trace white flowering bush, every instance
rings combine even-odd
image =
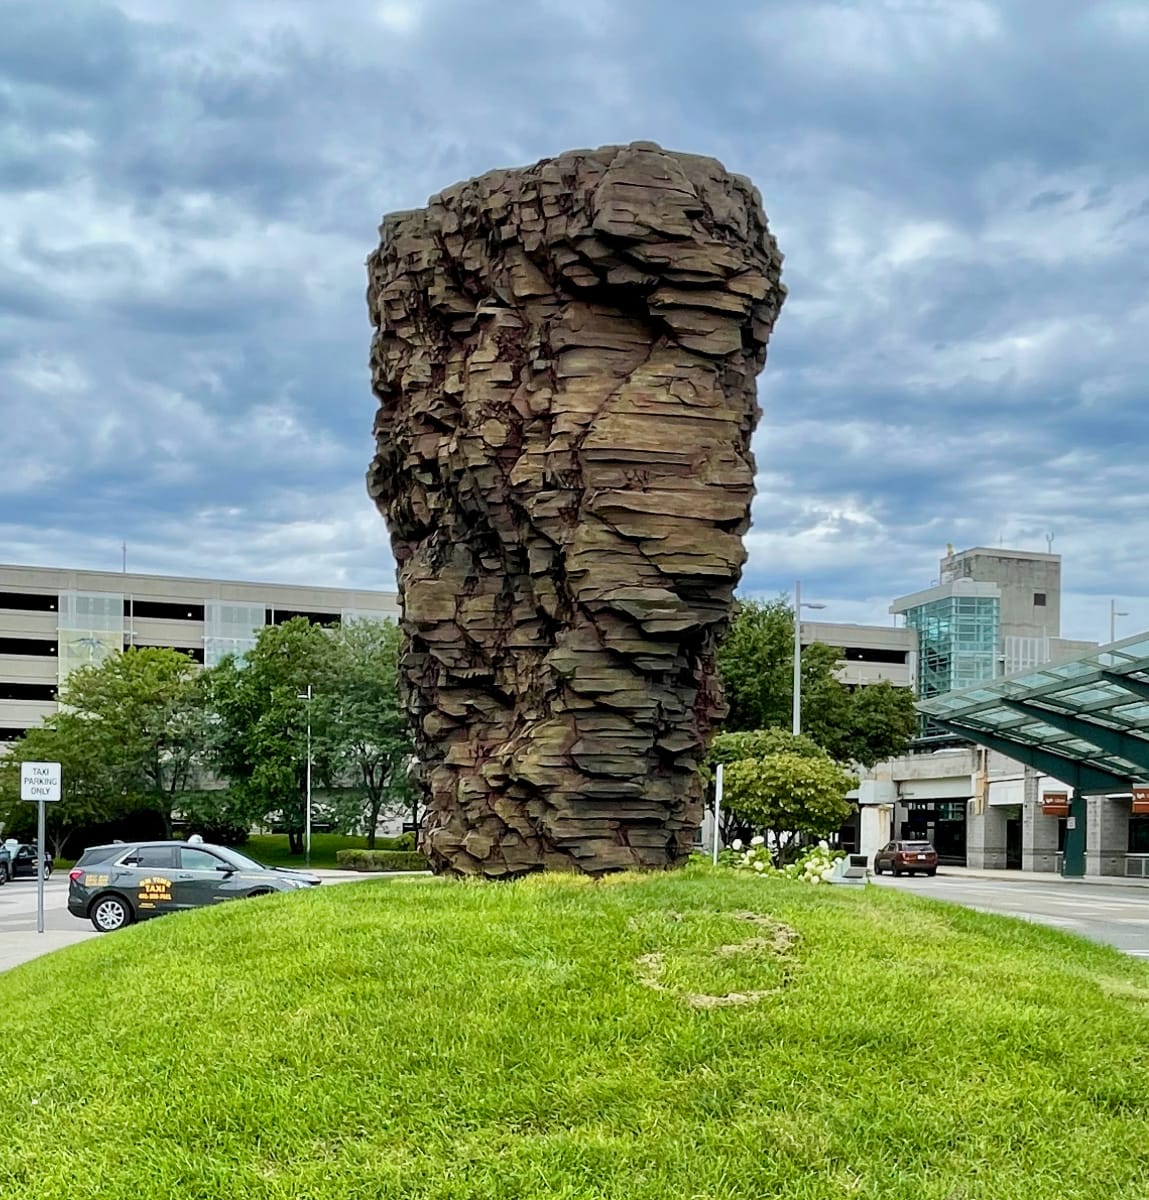
[[[826,841],[822,840],[804,853],[794,862],[782,869],[782,874],[789,878],[816,884],[828,882],[834,873],[835,863],[845,855],[831,849]]]
[[[739,838],[733,842],[730,849],[733,853],[729,860],[736,869],[749,871],[759,875],[777,875],[790,879],[816,884],[828,882],[833,874],[836,862],[845,855],[831,849],[825,840],[803,853],[796,861],[781,868],[777,867],[764,837],[756,835],[747,846]]]
[[[747,846],[738,838],[733,841],[731,848],[734,853],[732,864],[736,869],[748,870],[758,874],[777,874],[777,869],[774,864],[773,857],[766,844],[765,837],[755,836]]]

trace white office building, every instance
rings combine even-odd
[[[322,587],[214,580],[8,565],[0,565],[0,743],[14,741],[55,711],[57,691],[73,669],[129,647],[159,646],[180,649],[198,662],[211,666],[230,653],[240,654],[253,647],[260,629],[300,615],[315,623],[333,624],[358,618],[398,618],[399,608],[396,593]]]

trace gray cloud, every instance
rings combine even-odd
[[[1047,0],[771,0],[700,6],[684,0],[547,0],[493,10],[461,0],[348,0],[333,8],[299,0],[108,0],[0,3],[0,414],[11,465],[1,479],[0,559],[108,564],[126,536],[137,567],[303,579],[322,571],[346,583],[386,584],[386,538],[360,487],[371,444],[363,265],[382,212],[415,205],[460,178],[568,148],[645,137],[716,156],[758,182],[786,257],[790,295],[761,385],[760,478],[745,589],[773,595],[801,574],[842,619],[882,618],[890,596],[928,584],[946,541],[1043,547],[1051,530],[1066,559],[1068,633],[1094,633],[1110,592],[1149,627],[1140,449],[1149,431],[1145,406],[1149,175],[1142,146],[1149,28],[1138,5]]]

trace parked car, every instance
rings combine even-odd
[[[171,912],[209,906],[228,900],[254,897],[320,885],[319,877],[286,868],[270,868],[233,849],[191,841],[113,843],[86,849],[69,874],[68,910],[73,916],[90,920],[98,932],[110,932],[137,921]]]
[[[7,883],[12,876],[11,854],[7,846],[0,845],[0,885]]]
[[[37,846],[29,844],[18,844],[11,852],[11,878],[28,877],[36,878],[38,865]],[[45,879],[50,878],[54,867],[54,859],[50,852],[45,851],[45,855],[43,875]]]
[[[875,854],[873,868],[875,874],[880,875],[887,869],[896,877],[906,873],[922,872],[929,876],[936,875],[938,863],[938,855],[932,844],[927,841],[891,841]]]

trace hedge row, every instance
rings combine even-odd
[[[340,868],[361,871],[420,871],[429,869],[427,860],[423,854],[413,851],[346,849],[336,851],[336,860]]]
[[[412,833],[405,833],[392,837],[381,836],[376,838],[375,849],[389,851],[414,851],[416,847],[416,835]]]

